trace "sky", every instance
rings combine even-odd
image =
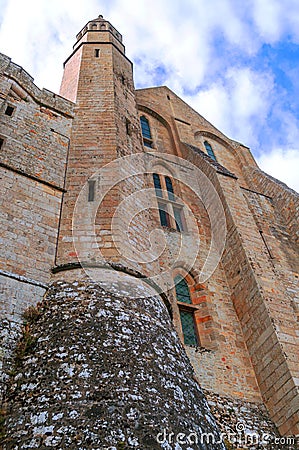
[[[65,59],[70,55],[77,34],[87,22],[101,14],[122,34],[128,58],[134,63],[135,88],[166,85],[226,135],[249,147],[261,168],[299,192],[299,0],[176,0],[37,0],[0,0],[0,52],[4,53],[30,73],[38,87],[44,87],[58,93]]]

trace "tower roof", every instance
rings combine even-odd
[[[111,23],[103,18],[103,15],[99,15],[98,17],[88,22],[76,36],[77,42],[81,39],[86,32],[91,31],[95,31],[110,32],[118,41],[122,43],[122,36],[111,24]]]

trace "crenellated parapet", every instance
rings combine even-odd
[[[38,104],[56,111],[70,118],[73,117],[74,109],[74,103],[44,88],[42,89],[35,85],[33,77],[22,67],[13,62],[10,58],[0,52],[0,66],[1,76],[5,79],[6,77],[6,83],[0,87],[1,91],[0,92],[1,97],[3,98],[8,94],[10,89],[20,96],[20,98],[26,101],[29,101],[29,97]]]

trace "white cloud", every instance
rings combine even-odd
[[[299,39],[299,32],[298,28],[299,24],[299,15],[298,0],[287,0],[283,1],[277,0],[254,0],[252,14],[258,33],[263,40],[268,43],[274,43],[279,40],[284,33],[287,37],[291,37],[297,43]]]
[[[26,69],[35,79],[39,86],[58,92],[62,73],[62,64],[72,50],[76,34],[88,21],[102,13],[123,35],[128,57],[135,62],[135,83],[140,86],[152,86],[158,83],[156,68],[165,70],[162,81],[226,134],[250,146],[255,154],[268,152],[268,159],[277,155],[276,150],[284,140],[288,148],[296,148],[299,136],[298,120],[293,111],[289,111],[284,98],[280,97],[283,91],[274,80],[273,67],[261,64],[259,68],[259,52],[265,43],[274,43],[286,36],[295,43],[299,41],[299,9],[298,0],[243,0],[212,0],[208,2],[201,0],[132,0],[128,3],[123,0],[63,0],[0,0],[0,50]],[[263,142],[264,136],[270,137],[267,143]],[[273,126],[273,118],[279,129]],[[298,101],[294,95],[293,103]]]
[[[299,149],[286,149],[276,148],[278,149],[273,149],[270,153],[261,155],[257,160],[258,163],[261,169],[275,177],[280,180],[288,180],[285,181],[287,185],[298,192],[299,192]]]
[[[188,100],[198,111],[218,128],[230,137],[239,140],[253,148],[257,145],[258,132],[266,124],[266,120],[270,110],[274,85],[271,75],[267,73],[260,74],[248,68],[229,68],[227,72],[223,74],[222,79],[217,81],[204,91],[200,91],[196,97],[190,97]]]

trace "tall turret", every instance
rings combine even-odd
[[[129,191],[137,183],[139,190],[144,185],[143,174],[132,183],[126,181],[113,186],[114,180],[122,180],[129,171],[120,176],[120,166],[109,166],[104,177],[104,166],[120,157],[143,152],[138,113],[136,107],[132,68],[132,64],[126,57],[121,35],[110,23],[101,16],[89,22],[79,33],[72,53],[65,63],[65,67],[60,94],[76,103],[70,146],[66,182],[66,193],[64,197],[60,227],[56,266],[62,267],[66,264],[77,264],[78,259],[87,261],[104,260],[119,262],[127,266],[117,247],[117,238],[115,231],[123,225],[117,222],[123,218],[116,218],[115,211],[123,196],[123,191]],[[148,232],[148,225],[144,219],[138,233],[141,242]],[[102,253],[96,255],[93,249],[98,244]],[[112,218],[114,224],[114,234],[112,230]]]

